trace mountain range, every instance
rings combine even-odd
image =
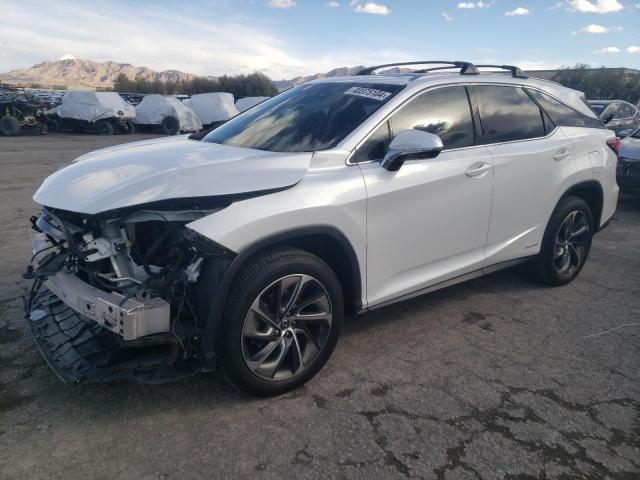
[[[30,68],[18,69],[4,73],[0,73],[0,81],[9,83],[22,84],[36,84],[48,87],[65,86],[78,86],[102,88],[112,88],[114,81],[120,74],[124,74],[130,79],[142,78],[151,81],[171,82],[194,79],[196,75],[175,70],[155,71],[146,67],[140,67],[111,61],[101,62],[83,59],[65,59],[67,60],[45,61]],[[326,73],[320,73],[309,76],[302,76],[287,80],[279,80],[273,82],[280,91],[285,89],[314,79],[355,74],[364,67],[363,66],[337,68]]]

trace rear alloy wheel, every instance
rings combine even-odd
[[[594,230],[591,210],[585,201],[577,197],[566,197],[560,201],[547,226],[543,239],[541,251],[533,264],[534,273],[539,280],[548,285],[553,286],[565,285],[570,282],[579,274],[587,259],[590,249]]]
[[[556,236],[555,247],[555,256],[554,261],[556,269],[559,275],[564,276],[571,276],[577,269],[581,268],[584,259],[588,250],[588,244],[587,239],[591,232],[590,226],[584,211],[574,210],[567,215],[560,228]]]
[[[343,318],[343,300],[341,286],[333,271],[324,261],[305,251],[293,248],[284,247],[266,253],[255,258],[239,275],[229,295],[225,312],[221,340],[222,361],[231,380],[241,388],[251,393],[261,395],[274,395],[284,393],[303,384],[319,371],[329,358],[337,342]]]

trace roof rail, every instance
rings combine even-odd
[[[512,77],[517,78],[528,78],[522,71],[519,67],[511,65],[492,65],[487,64],[483,65],[476,65],[476,67],[481,68],[493,68],[507,70],[511,72]]]
[[[395,67],[414,65],[442,65],[444,66],[419,70],[413,73],[425,73],[429,71],[453,68],[460,68],[460,74],[474,75],[479,73],[476,68],[472,63],[460,61],[416,61],[414,62],[407,62],[384,64],[366,68],[360,71],[357,75],[369,75],[382,68]]]

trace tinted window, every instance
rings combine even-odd
[[[598,115],[600,115],[603,111],[606,105],[602,104],[589,104],[589,105],[594,112]]]
[[[498,143],[546,136],[542,113],[537,105],[522,88],[503,86],[476,86],[472,88],[476,95],[479,106],[485,139],[489,143]]]
[[[359,162],[374,160],[381,160],[385,155],[391,140],[389,126],[389,122],[385,122],[376,129],[376,130],[363,144],[356,153],[356,161]]]
[[[412,100],[391,118],[391,129],[393,136],[405,130],[415,129],[420,130],[438,135],[442,139],[445,149],[459,148],[474,145],[474,131],[469,102],[465,87],[446,87],[427,92]]]
[[[599,119],[589,117],[578,112],[552,97],[536,90],[530,89],[526,89],[539,103],[555,125],[564,126],[592,127],[603,128],[604,126]]]
[[[296,152],[322,150],[334,147],[366,119],[394,96],[405,85],[375,84],[357,84],[350,82],[325,83],[307,84],[296,87],[258,105],[228,121],[208,134],[202,141],[262,150],[282,152]]]

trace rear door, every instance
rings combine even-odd
[[[539,251],[541,240],[550,214],[557,200],[556,195],[562,181],[575,171],[575,165],[572,159],[572,146],[561,130],[557,128],[530,95],[521,86],[479,85],[471,88],[478,105],[482,124],[484,141],[494,158],[494,180],[493,205],[486,248],[487,266],[535,254]]]
[[[411,100],[375,131],[356,151],[356,159],[364,177],[367,193],[367,287],[369,305],[380,304],[482,267],[491,206],[493,160],[487,147],[476,145],[475,125],[466,88],[462,85],[432,89]],[[440,135],[445,148],[436,159],[406,161],[398,172],[390,172],[381,167],[379,162],[384,156],[391,138],[407,129],[417,129]]]

